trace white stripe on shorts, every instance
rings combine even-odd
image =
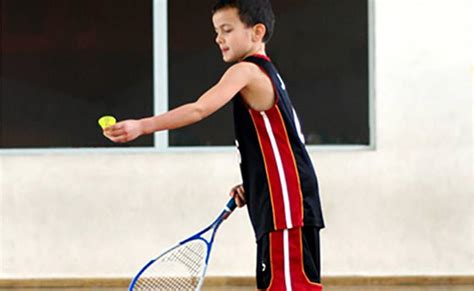
[[[290,267],[289,240],[289,236],[288,229],[284,229],[286,230],[283,230],[283,242],[284,262],[284,267],[285,281],[286,291],[292,291],[291,276]]]

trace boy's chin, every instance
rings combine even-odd
[[[222,55],[222,58],[225,63],[232,63],[236,62],[240,60],[240,58],[234,55],[235,56],[229,55]]]
[[[225,63],[233,63],[238,61],[238,59],[234,58],[230,58],[222,56],[224,57],[222,58]]]

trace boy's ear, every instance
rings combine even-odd
[[[253,41],[262,41],[264,37],[266,32],[266,28],[264,24],[259,23],[255,25],[254,24],[253,31]]]

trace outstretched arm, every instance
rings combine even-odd
[[[241,62],[234,65],[227,70],[222,77],[219,82],[202,95],[197,101],[183,105],[165,113],[152,117],[135,120],[125,120],[105,129],[103,134],[114,142],[122,143],[131,141],[144,134],[150,134],[157,131],[180,128],[197,122],[207,117],[222,107],[227,103],[242,89],[248,84],[251,75],[250,64],[245,62]]]

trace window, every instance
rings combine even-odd
[[[279,70],[285,82],[301,122],[308,144],[319,145],[370,145],[369,116],[369,71],[368,0],[340,0],[336,1],[316,0],[272,0],[276,18],[275,32],[267,47],[267,52]],[[218,80],[226,68],[215,43],[210,10],[215,1],[211,0],[201,1],[169,1],[169,102],[170,108],[192,101]],[[169,132],[169,146],[221,145],[230,145],[234,143],[231,105],[227,105],[222,111],[202,122],[187,128]]]
[[[117,147],[103,137],[97,123],[98,116],[109,114],[116,116],[119,120],[149,116],[194,100],[217,81],[227,68],[215,43],[210,11],[215,0],[172,0],[75,0],[63,1],[41,0],[1,0],[0,117],[0,148],[50,148]],[[300,119],[309,145],[370,145],[369,27],[368,0],[340,0],[336,1],[316,0],[272,0],[276,16],[275,33],[267,48],[269,55],[282,75]],[[118,146],[159,148],[201,146],[225,146],[234,144],[231,103],[218,112],[196,125],[158,135],[142,137],[131,143]]]
[[[98,116],[112,114],[121,119],[153,114],[152,0],[71,0],[65,1],[39,0],[1,0],[1,73],[0,148],[104,147],[115,146],[103,137],[97,123]],[[153,146],[153,138],[149,135],[126,146]]]

